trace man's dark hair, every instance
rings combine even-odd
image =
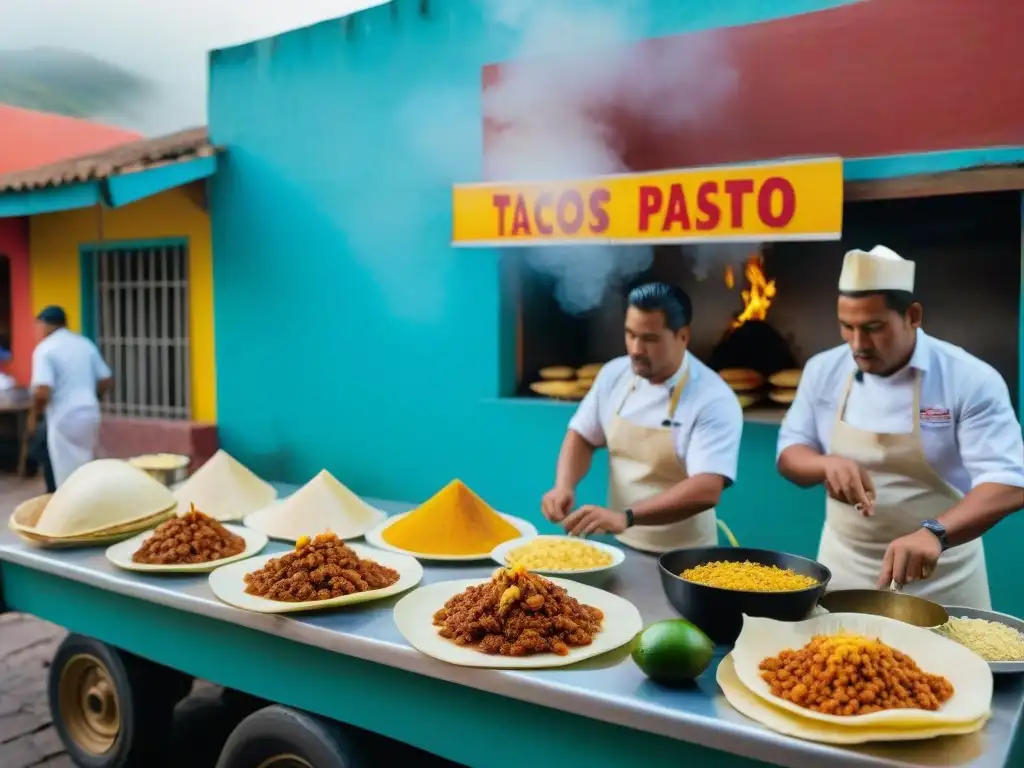
[[[686,292],[677,286],[662,282],[653,282],[641,285],[631,290],[628,296],[628,306],[644,312],[660,311],[664,316],[666,327],[674,333],[691,324],[692,319],[692,301]]]
[[[840,295],[845,297],[857,299],[878,295],[883,297],[886,307],[891,310],[896,312],[901,315],[905,315],[911,306],[917,301],[913,293],[908,291],[896,290],[870,290],[868,291],[841,291]]]

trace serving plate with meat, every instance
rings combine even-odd
[[[423,568],[415,558],[342,541],[333,532],[299,538],[293,550],[253,558],[221,567],[210,574],[209,583],[214,594],[225,603],[249,611],[274,614],[327,609],[386,598],[415,587],[423,578]]]
[[[549,668],[565,666],[612,651],[630,643],[643,626],[639,611],[631,602],[603,590],[575,581],[543,577],[520,568],[501,568],[490,579],[458,580],[425,585],[401,599],[395,607],[394,618],[399,631],[414,648],[427,655],[458,666],[507,669]]]
[[[224,524],[198,510],[193,506],[186,515],[173,517],[152,530],[111,546],[106,551],[106,558],[118,568],[140,572],[195,573],[210,572],[220,566],[257,555],[269,542],[265,534],[240,526]]]

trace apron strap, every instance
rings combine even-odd
[[[666,418],[662,423],[661,427],[670,427],[675,413],[678,408],[683,392],[688,383],[690,374],[688,365],[680,379],[672,388],[666,412]],[[640,377],[634,375],[626,391],[615,412],[616,415],[620,415],[621,411],[629,397],[635,390]]]

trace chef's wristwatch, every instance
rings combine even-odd
[[[940,542],[942,551],[945,552],[950,546],[947,536],[946,527],[933,518],[922,522],[921,527],[932,533]]]
[[[630,508],[626,508],[623,512],[626,522],[626,528],[628,529],[634,526],[634,511]]]

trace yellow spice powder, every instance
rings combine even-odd
[[[428,555],[481,555],[489,553],[495,546],[521,536],[519,530],[503,518],[476,494],[459,480],[454,480],[415,510],[386,528],[381,535],[387,543],[410,552]]]

